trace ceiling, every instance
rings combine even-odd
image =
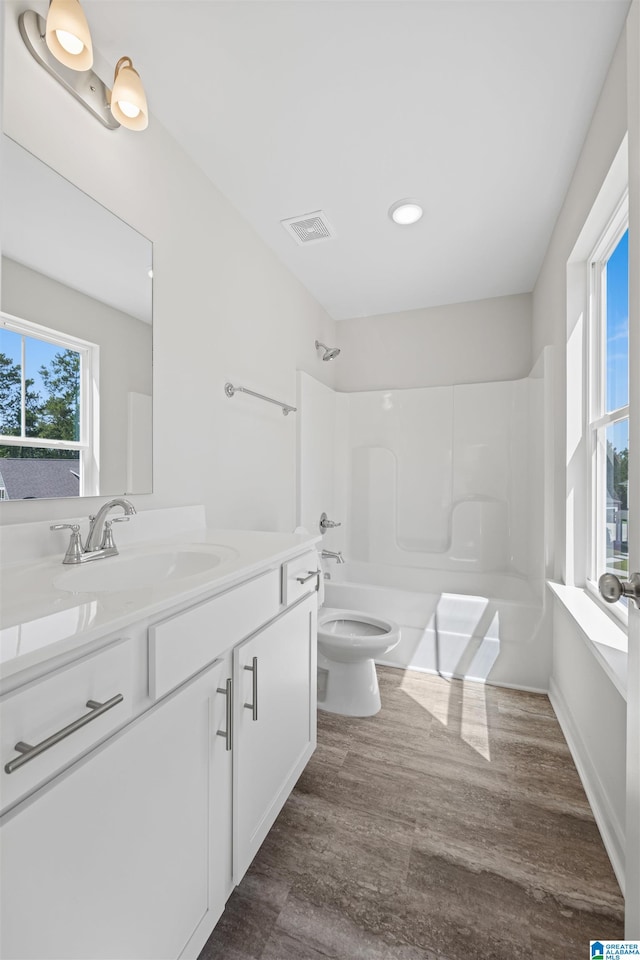
[[[83,0],[97,50],[112,62],[128,52],[144,79],[152,117],[158,118],[300,281],[336,320],[530,291],[533,286],[630,4],[626,0],[233,0]],[[322,209],[336,232],[333,239],[304,246],[297,245],[279,221]],[[386,214],[391,204],[402,197],[415,197],[425,206],[422,221],[410,227],[396,227]]]

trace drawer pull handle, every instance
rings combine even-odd
[[[306,583],[313,578],[318,576],[321,572],[319,569],[314,571],[308,571],[308,576],[299,576],[296,578],[298,583],[302,584]]]
[[[102,704],[93,700],[87,701],[86,706],[90,709],[90,713],[74,721],[38,744],[32,745],[19,741],[14,748],[22,755],[7,763],[4,768],[6,773],[10,774],[78,730],[123,701],[123,694],[118,694]]]
[[[245,665],[244,669],[252,672],[252,703],[244,703],[245,708],[252,710],[252,717],[253,721],[258,721],[258,658],[253,656],[252,666]]]
[[[217,692],[226,695],[226,730],[218,730],[216,735],[225,738],[226,751],[231,751],[232,747],[233,706],[232,697],[232,678],[227,678],[225,688],[217,688]]]

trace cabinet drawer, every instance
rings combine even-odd
[[[282,564],[282,600],[284,605],[288,606],[303,596],[318,588],[318,577],[309,575],[320,571],[320,561],[316,550],[311,550],[287,562]]]
[[[278,614],[279,608],[279,572],[272,570],[253,580],[149,628],[149,690],[152,698],[159,698],[207,665],[236,643],[249,635]]]
[[[11,805],[38,786],[129,719],[132,714],[132,670],[133,646],[125,639],[111,646],[11,692],[0,699],[0,725],[1,767],[0,777],[2,810]],[[17,742],[36,747],[75,722],[86,717],[88,721],[9,773],[5,770],[8,763],[25,755],[15,749]],[[100,714],[86,705],[88,701],[104,704],[118,696],[122,696],[122,700]]]

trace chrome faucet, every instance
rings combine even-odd
[[[119,554],[113,538],[112,523],[128,521],[130,517],[136,513],[136,509],[131,502],[124,498],[114,498],[103,505],[95,516],[89,516],[90,524],[86,542],[83,547],[79,525],[75,524],[56,524],[51,526],[50,530],[71,529],[71,535],[69,544],[63,560],[63,564],[76,564]],[[124,511],[124,515],[107,520],[108,513],[117,506],[121,506]]]
[[[132,503],[124,498],[114,498],[103,505],[95,516],[89,516],[90,524],[89,531],[84,549],[86,554],[99,550],[112,550],[117,553],[113,539],[111,528],[111,522],[125,522],[129,520],[130,516],[135,514],[136,510]],[[117,517],[112,521],[107,521],[106,518],[110,511],[120,505],[124,511],[123,517]]]
[[[341,551],[332,551],[323,549],[321,553],[321,559],[335,559],[339,565],[345,562]]]

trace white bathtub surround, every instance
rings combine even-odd
[[[325,608],[320,611],[318,619],[318,707],[327,711],[347,716],[367,717],[377,714],[382,708],[375,661],[383,659],[400,641],[400,630],[393,621],[372,616],[359,610]]]
[[[347,547],[349,558],[376,563],[455,570],[516,572],[529,576],[538,559],[529,554],[529,529],[541,519],[541,502],[536,485],[529,441],[532,418],[542,418],[542,409],[532,409],[532,393],[529,379],[489,383],[348,394],[347,468],[350,474]]]
[[[401,628],[402,641],[379,662],[546,692],[551,664],[551,636],[544,587],[546,564],[544,552],[545,482],[546,362],[539,363],[531,376],[520,380],[340,394],[304,374],[299,374],[300,438],[298,471],[301,515],[312,520],[320,504],[328,502],[344,526],[326,535],[323,547],[343,550],[347,565],[325,561],[327,605],[356,610],[397,621]]]
[[[330,518],[340,521],[342,506],[346,498],[338,495],[342,472],[337,461],[336,454],[341,427],[339,408],[342,397],[329,387],[302,371],[298,371],[297,380],[297,524],[311,531],[317,531],[321,513],[326,512]],[[344,527],[328,530],[323,538],[322,547],[333,550],[342,550],[344,543]]]
[[[393,650],[377,658],[377,662],[453,677],[484,681],[536,691],[546,691],[551,664],[551,655],[544,609],[525,578],[506,574],[467,574],[349,562],[333,570],[331,580],[325,583],[325,601],[327,606],[359,610],[374,616],[391,618],[400,626],[401,640]]]

